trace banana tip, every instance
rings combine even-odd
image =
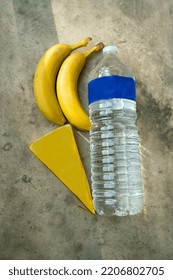
[[[88,37],[84,39],[86,44],[86,45],[93,39],[90,37]]]
[[[98,51],[103,49],[105,46],[103,42],[101,42],[96,45],[98,47]]]

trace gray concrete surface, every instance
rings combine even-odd
[[[0,55],[1,66],[0,71],[0,120],[0,168],[1,172],[0,183],[0,259],[173,259],[173,173],[172,169],[173,153],[173,100],[172,96],[173,86],[173,4],[172,0],[131,0],[127,1],[117,0],[42,0],[38,1],[30,0],[0,0],[0,22],[1,26]],[[137,97],[138,119],[137,123],[140,135],[145,193],[145,211],[141,215],[121,218],[113,217],[108,218],[91,215],[77,207],[80,203],[63,185],[28,149],[28,145],[34,140],[57,127],[45,120],[37,108],[33,94],[33,77],[36,65],[40,57],[47,48],[57,42],[73,43],[86,36],[91,36],[94,42],[89,45],[103,41],[106,45],[111,44],[117,45],[119,49],[119,57],[126,63],[130,65],[136,74],[138,98]],[[87,110],[87,79],[88,73],[99,57],[94,56],[88,63],[81,76],[79,92],[83,105]],[[89,144],[75,131],[76,139],[89,178],[90,175],[89,150]],[[82,133],[87,139],[89,133]]]

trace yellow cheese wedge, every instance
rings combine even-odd
[[[84,168],[80,157],[75,139],[71,125],[65,125],[45,135],[34,142],[29,146],[30,150],[56,175],[79,200],[95,215],[95,212],[92,200],[90,189]]]

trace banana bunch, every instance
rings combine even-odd
[[[71,54],[72,51],[78,48],[83,47],[87,45],[92,38],[88,37],[75,44],[70,45],[64,44],[57,44],[51,47],[44,53],[39,62],[36,68],[34,79],[34,93],[37,104],[41,112],[47,120],[59,125],[63,125],[66,121],[66,119],[73,125],[77,128],[83,130],[90,130],[90,123],[89,118],[87,114],[82,107],[79,100],[78,95],[77,89],[78,81],[79,76],[85,64],[87,59],[91,54],[100,50],[104,47],[103,43],[100,43],[89,50],[85,52],[81,53],[77,52]]]

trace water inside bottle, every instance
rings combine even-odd
[[[98,101],[90,104],[90,115],[92,123],[92,129],[90,132],[90,141],[92,184],[92,191],[95,208],[98,214],[103,215],[114,215],[121,216],[137,214],[143,210],[143,196],[141,172],[139,146],[137,129],[135,125],[136,113],[136,105],[135,101],[129,100],[122,100],[111,99],[113,100]]]

